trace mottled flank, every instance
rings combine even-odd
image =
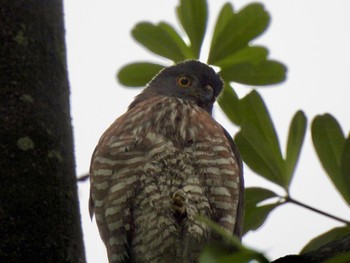
[[[208,113],[191,102],[176,98],[157,96],[141,102],[118,119],[103,135],[93,155],[91,169],[92,198],[95,205],[96,218],[102,238],[107,246],[110,262],[122,262],[132,255],[134,262],[194,262],[204,243],[209,241],[212,235],[208,227],[195,220],[196,215],[202,215],[211,218],[232,233],[234,228],[238,202],[239,188],[238,167],[229,143],[220,126]],[[166,109],[161,105],[167,105]]]

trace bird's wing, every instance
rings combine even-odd
[[[233,152],[239,168],[239,178],[240,186],[238,206],[237,211],[235,228],[234,229],[234,233],[237,237],[241,239],[243,230],[244,207],[244,187],[243,168],[243,164],[242,159],[237,147],[229,133],[226,130],[226,129],[221,126],[225,135],[229,142],[232,150]]]
[[[92,188],[90,184],[89,202],[88,204],[89,208],[89,213],[91,221],[94,215],[94,210],[95,206],[94,201],[92,197]],[[91,166],[90,168],[89,175],[89,180],[91,184]],[[93,156],[94,156],[96,151],[96,147],[92,155]]]
[[[127,196],[127,193],[132,192],[134,188],[134,183],[127,184],[126,182],[132,181],[130,176],[125,173],[128,172],[133,173],[132,168],[128,169],[128,161],[132,161],[133,155],[128,155],[128,148],[134,146],[135,138],[130,135],[128,140],[122,136],[114,136],[112,128],[101,139],[92,157],[90,173],[91,177],[91,182],[89,206],[90,217],[95,213],[97,223],[101,237],[107,247],[109,258],[116,257],[126,263],[133,262],[130,247],[131,243],[130,230],[132,226],[131,216],[129,211],[132,204],[131,198]]]
[[[94,213],[94,202],[91,195],[91,191],[90,189],[89,204],[89,211],[90,219],[92,220]]]

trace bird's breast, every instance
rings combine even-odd
[[[164,136],[178,142],[182,145],[185,145],[202,139],[210,134],[216,133],[220,132],[221,128],[211,116],[204,110],[190,101],[177,98],[159,96],[142,102],[127,112],[128,117],[121,128],[125,130],[131,130],[135,136],[152,133]]]

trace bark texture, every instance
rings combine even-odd
[[[0,262],[85,262],[77,195],[72,132],[69,102],[69,87],[67,77],[62,0],[11,0],[1,1],[0,10],[0,166]]]

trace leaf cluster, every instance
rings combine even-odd
[[[251,45],[251,41],[263,33],[270,23],[270,17],[261,4],[257,3],[251,4],[238,11],[234,10],[232,4],[227,3],[222,8],[218,17],[212,38],[207,63],[221,68],[220,74],[224,80],[250,85],[266,85],[278,83],[285,79],[286,68],[282,63],[268,59],[268,51],[266,47]],[[168,59],[176,63],[188,59],[199,59],[204,38],[206,32],[208,15],[208,8],[206,0],[198,0],[186,1],[182,0],[177,7],[176,11],[182,30],[182,35],[172,26],[165,22],[154,24],[147,22],[138,23],[132,30],[133,38],[151,52],[155,54]],[[136,62],[124,66],[118,73],[118,79],[124,86],[135,87],[145,86],[165,65],[152,62]]]
[[[300,110],[296,112],[291,120],[287,140],[286,149],[281,148],[275,127],[265,102],[256,89],[240,99],[234,90],[233,83],[262,86],[280,83],[286,79],[286,66],[280,62],[269,59],[269,52],[266,47],[254,45],[252,41],[265,32],[270,22],[270,16],[261,3],[252,3],[236,11],[231,3],[226,3],[221,9],[215,24],[210,46],[207,63],[218,67],[225,84],[224,90],[218,100],[220,107],[232,123],[241,128],[234,137],[246,165],[258,175],[281,187],[285,194],[281,196],[268,189],[253,187],[246,189],[246,210],[244,226],[244,233],[260,228],[274,209],[288,202],[299,203],[290,196],[290,188],[301,151],[307,129],[307,118],[304,112]],[[132,35],[136,41],[155,54],[168,59],[174,63],[188,59],[200,59],[201,49],[206,31],[208,16],[207,0],[179,0],[176,12],[181,27],[179,31],[165,21],[155,24],[147,22],[139,23],[132,29]],[[312,141],[318,157],[328,176],[345,201],[350,205],[350,136],[345,136],[337,120],[329,114],[314,117],[311,126]],[[118,73],[118,79],[124,85],[131,87],[145,86],[165,65],[152,62],[136,62],[124,66]],[[222,233],[240,253],[222,253],[222,247],[211,247],[203,253],[200,262],[246,262],[253,259],[263,263],[265,259],[261,254],[238,246],[233,237]],[[304,251],[312,250],[332,239],[350,232],[349,222],[344,220],[345,226],[331,230],[312,241],[305,247]],[[214,230],[219,231],[216,226],[208,222]]]

